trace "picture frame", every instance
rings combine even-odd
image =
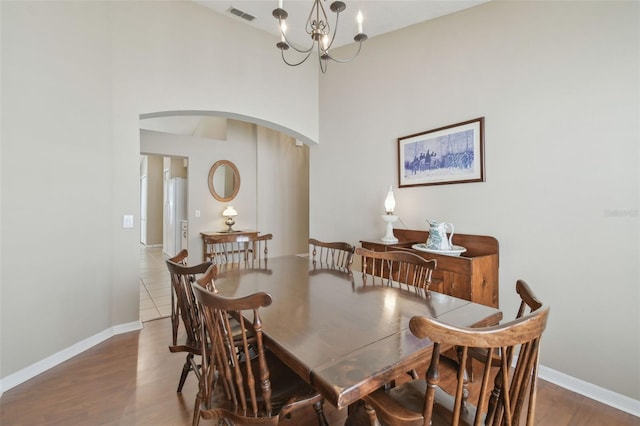
[[[398,138],[398,168],[399,188],[418,186],[479,182],[485,182],[484,157],[484,116],[474,119]]]

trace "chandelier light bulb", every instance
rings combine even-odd
[[[359,10],[356,18],[358,31],[358,34],[362,34],[363,32],[363,16],[361,11]]]
[[[322,37],[322,48],[323,50],[327,50],[329,45],[329,36],[326,34],[325,33]]]

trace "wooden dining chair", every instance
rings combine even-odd
[[[248,239],[248,235],[239,235],[232,233],[224,235],[217,235],[214,237],[205,237],[204,240],[206,247],[207,258],[213,263],[218,265],[233,264],[237,264],[239,265],[244,256]]]
[[[326,426],[327,422],[323,412],[323,397],[267,349],[264,344],[259,310],[270,305],[272,300],[270,295],[262,292],[239,298],[226,298],[207,290],[198,281],[192,285],[200,307],[200,317],[203,324],[200,341],[203,353],[208,342],[210,353],[202,359],[202,372],[194,411],[193,426],[198,425],[200,417],[233,424],[262,424],[277,425],[282,420],[290,417],[295,410],[312,406],[316,411],[319,425]],[[239,334],[234,339],[230,317],[239,322]],[[255,353],[254,357],[242,356],[251,351]],[[241,342],[240,351],[234,341]]]
[[[171,316],[172,332],[172,344],[168,346],[171,353],[187,352],[186,359],[179,381],[177,392],[181,392],[189,372],[193,371],[199,378],[199,370],[194,357],[202,355],[200,341],[200,321],[196,301],[190,284],[199,278],[210,289],[214,289],[214,280],[217,273],[217,267],[208,262],[193,266],[174,262],[175,259],[183,263],[186,256],[180,259],[181,254],[165,261],[170,274],[172,290],[172,312]],[[180,322],[183,326],[184,336],[182,340],[178,342]]]
[[[543,303],[537,298],[527,283],[523,280],[517,280],[516,285],[516,291],[520,298],[520,303],[515,319],[519,318],[526,314],[534,311],[542,307]],[[474,359],[482,363],[485,363],[489,352],[486,348],[469,348],[468,354],[470,359]],[[495,368],[500,366],[500,359],[499,354],[495,352],[491,352],[492,364]],[[470,370],[469,374],[473,380],[473,375]]]
[[[400,286],[403,284],[427,290],[431,283],[432,273],[438,262],[434,259],[426,259],[413,253],[402,251],[374,251],[359,247],[354,252],[362,257],[362,264],[363,278],[367,279],[369,274],[373,284],[385,284],[391,286]]]
[[[175,256],[168,259],[174,263],[186,265],[187,264],[188,250],[184,249],[181,249]]]
[[[353,260],[353,256],[355,251],[355,247],[348,243],[344,242],[324,242],[313,238],[309,238],[309,243],[312,247],[312,260],[314,267],[334,269],[338,269],[350,272]]]
[[[413,380],[389,389],[379,389],[362,399],[371,424],[380,423],[397,426],[457,425],[461,424],[476,425],[519,425],[521,415],[526,412],[526,425],[534,425],[540,340],[548,319],[549,307],[542,308],[504,324],[483,328],[472,328],[456,327],[429,317],[417,316],[410,320],[409,327],[412,333],[420,339],[430,338],[433,342],[430,364],[424,379]],[[495,399],[488,400],[487,396],[492,384],[491,377],[492,357],[487,357],[483,366],[481,384],[476,405],[467,400],[464,390],[465,362],[471,347],[483,348],[498,355],[500,366],[498,371],[500,391]],[[440,379],[440,351],[451,346],[461,347],[462,361],[457,368],[457,378],[452,396],[439,387]],[[516,358],[515,367],[510,369],[514,357]]]
[[[258,236],[248,235],[236,235],[232,233],[226,235],[219,235],[205,238],[206,250],[212,263],[229,268],[239,268],[248,267],[252,268],[265,266],[268,259],[268,241],[273,238],[273,234],[266,234]]]
[[[273,240],[273,235],[269,233],[270,234],[265,234],[256,236],[252,236],[249,238],[248,251],[245,257],[246,261],[245,267],[250,268],[266,268],[268,259],[268,241]]]
[[[179,325],[178,310],[176,299],[176,293],[173,289],[173,285],[172,283],[171,300],[171,316],[173,337],[174,345],[177,337],[177,330]],[[173,263],[181,265],[187,265],[188,252],[186,249],[182,249],[173,257],[165,259]],[[171,279],[173,281],[173,276],[171,275],[171,271],[169,271]]]

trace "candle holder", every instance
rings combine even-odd
[[[382,215],[382,220],[386,222],[386,233],[381,239],[382,242],[389,243],[397,243],[398,239],[394,236],[393,231],[393,225],[398,219],[397,215],[390,214]]]
[[[398,220],[398,216],[394,215],[395,205],[396,205],[395,200],[393,193],[392,186],[390,186],[384,203],[386,215],[381,216],[386,223],[386,234],[382,237],[381,241],[387,243],[397,243],[398,239],[394,236],[393,231],[393,224]]]

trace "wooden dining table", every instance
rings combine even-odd
[[[269,259],[266,267],[259,269],[221,269],[215,283],[219,294],[228,297],[239,297],[262,291],[271,294],[273,301],[271,305],[260,310],[265,342],[268,348],[301,377],[313,386],[331,403],[339,409],[346,407],[383,385],[416,367],[424,365],[430,360],[432,344],[428,339],[417,339],[408,328],[410,318],[419,315],[437,318],[454,325],[473,327],[493,325],[501,321],[502,313],[494,308],[430,291],[404,286],[373,285],[371,277],[355,271],[351,274],[342,271],[314,266],[307,257],[286,256]]]

